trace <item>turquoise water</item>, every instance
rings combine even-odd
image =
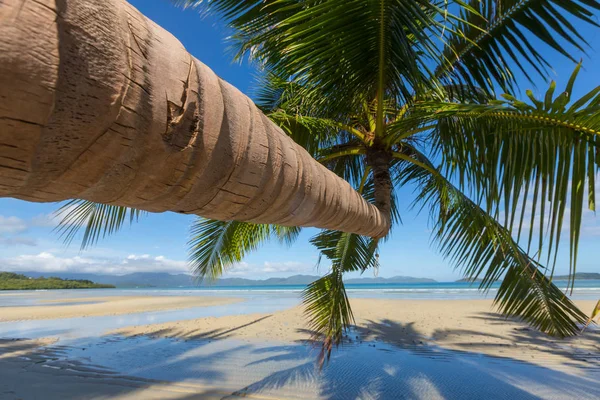
[[[266,302],[279,301],[286,302],[299,299],[301,293],[305,286],[301,285],[266,285],[261,286],[178,287],[166,288],[130,288],[74,290],[22,291],[8,291],[0,293],[0,306],[26,306],[40,304],[40,301],[58,299],[77,298],[84,302],[86,297],[121,296],[125,295],[152,296],[205,296],[228,297],[242,297],[249,300],[258,300]],[[409,299],[419,300],[434,299],[441,300],[461,299],[466,300],[471,299],[494,298],[500,283],[495,283],[486,293],[479,290],[478,285],[462,282],[436,282],[432,283],[372,284],[346,284],[349,297],[364,298]],[[576,300],[600,300],[600,280],[577,281],[573,293],[567,291],[567,281],[554,281],[557,286],[566,291],[569,296]]]
[[[347,284],[346,289],[349,297],[363,298],[408,299],[421,300],[434,299],[438,300],[494,298],[501,283],[496,283],[486,292],[481,291],[477,285],[464,282],[435,282],[430,283],[373,284]],[[166,295],[202,295],[225,296],[269,296],[273,298],[286,298],[292,296],[299,296],[305,285],[266,285],[264,286],[243,286],[199,287],[153,288],[144,288],[116,289],[117,291],[134,292],[141,294]],[[588,281],[577,281],[573,293],[568,293],[574,300],[600,300],[600,280],[590,280]],[[567,292],[568,281],[555,281],[556,285]]]
[[[474,284],[463,282],[429,282],[423,283],[357,284],[347,284],[346,289],[351,297],[393,298],[420,299],[448,299],[489,297],[495,295],[500,285],[499,282],[492,285],[487,295],[478,288],[478,284]],[[145,291],[196,291],[206,293],[253,293],[300,292],[304,289],[305,285],[266,285],[264,286],[233,286],[211,287],[189,287],[145,289],[134,289]],[[578,299],[589,299],[600,298],[600,280],[577,281],[571,297]],[[554,283],[560,288],[567,291],[568,281],[555,281]]]

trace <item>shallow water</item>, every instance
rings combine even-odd
[[[68,343],[78,338],[99,336],[109,331],[128,326],[142,325],[200,318],[212,316],[217,317],[232,315],[275,312],[295,306],[299,300],[296,294],[288,296],[283,296],[275,300],[268,295],[257,295],[243,296],[244,302],[223,305],[186,308],[187,309],[136,313],[131,314],[43,320],[33,320],[0,322],[0,338],[27,338],[58,337],[62,343]],[[84,299],[87,293],[80,293]]]
[[[320,372],[315,362],[318,351],[308,345],[238,341],[229,339],[212,341],[135,338],[124,338],[113,336],[100,339],[82,339],[70,346],[61,348],[59,360],[67,360],[75,365],[81,364],[140,378],[171,381],[224,389],[240,395],[272,396],[276,398],[339,399],[427,399],[446,398],[477,399],[600,399],[600,370],[598,366],[580,370],[575,374],[559,367],[550,369],[521,361],[483,356],[476,353],[451,351],[433,346],[413,346],[409,348],[400,348],[380,342],[356,342],[341,347],[332,353],[331,362]]]

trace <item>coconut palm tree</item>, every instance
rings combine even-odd
[[[428,211],[434,227],[432,238],[442,253],[471,280],[481,279],[482,291],[501,279],[495,302],[502,313],[522,318],[544,332],[561,337],[575,333],[586,317],[551,280],[564,225],[569,225],[570,269],[574,273],[585,197],[589,208],[594,208],[600,125],[600,86],[576,100],[571,94],[580,63],[561,94],[554,96],[556,85],[553,81],[542,100],[527,90],[528,102],[519,100],[518,74],[529,80],[548,77],[550,65],[546,54],[559,54],[575,61],[571,50],[583,51],[587,44],[574,25],[581,23],[595,25],[594,13],[600,6],[596,0],[426,1],[400,0],[250,0],[214,0],[207,2],[189,0],[185,4],[220,14],[236,31],[237,58],[250,57],[268,72],[257,100],[262,109],[299,144],[351,184],[385,216],[393,228],[398,227],[397,188],[415,188],[414,204]],[[331,264],[329,273],[307,287],[303,295],[310,326],[323,341],[323,355],[328,355],[353,320],[342,277],[345,272],[378,268],[378,239],[325,229],[311,240]],[[198,219],[192,230],[190,262],[199,276],[215,278],[270,237],[292,242],[299,230],[267,225]],[[66,221],[95,221],[86,228],[94,239],[113,226],[94,218],[97,205],[87,205],[91,212],[81,212],[83,206],[69,209]],[[536,41],[550,49],[542,54]],[[528,234],[523,236],[527,223],[531,225]]]

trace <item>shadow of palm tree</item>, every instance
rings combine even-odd
[[[314,359],[296,366],[278,370],[235,393],[242,396],[277,393],[286,388],[288,392],[299,386],[299,382],[311,382],[319,388],[317,397],[327,399],[380,399],[450,398],[473,399],[489,398],[536,399],[548,396],[567,399],[594,399],[600,396],[597,372],[594,376],[576,376],[557,370],[518,360],[507,358],[488,357],[476,352],[450,350],[426,344],[412,323],[402,324],[389,320],[371,321],[366,326],[354,328],[323,370],[319,371]],[[265,357],[248,364],[254,366],[266,363],[301,360],[302,356],[293,346],[260,349]],[[277,354],[269,357],[270,350]],[[376,341],[363,341],[365,337]]]
[[[194,331],[176,329],[176,327],[161,329],[145,335],[143,336],[155,337],[159,337],[188,340],[200,340],[204,339],[208,340],[225,339],[231,337],[236,331],[260,322],[273,316],[271,315],[266,315],[244,324],[228,329],[215,329],[207,331],[202,329],[198,329]],[[126,337],[132,337],[139,336],[141,335],[122,335]]]
[[[504,347],[515,346],[527,347],[548,356],[560,356],[565,359],[571,360],[575,363],[564,364],[574,366],[600,369],[600,331],[588,330],[576,336],[562,338],[559,342],[554,338],[528,326],[518,319],[511,319],[515,322],[520,323],[522,327],[516,327],[506,335],[498,335],[463,329],[438,329],[433,333],[433,338],[453,336],[457,338],[488,337],[503,339],[503,343],[478,341],[475,347],[473,341],[466,340],[454,342],[452,346],[468,348],[493,349],[497,353],[501,352]],[[492,324],[505,324],[507,319],[497,314],[488,312],[474,314],[469,318],[485,320]],[[581,348],[580,343],[587,343],[589,347],[595,347],[595,352]]]
[[[526,386],[537,381],[537,392],[552,394],[552,398],[564,398],[595,399],[600,393],[596,383],[591,379],[579,378],[557,371],[522,363],[510,366],[500,371],[497,364],[493,366],[460,356],[452,358],[444,357],[442,351],[439,357],[425,357],[421,355],[409,355],[384,348],[377,349],[361,346],[361,350],[342,351],[335,354],[328,365],[320,372],[313,360],[294,367],[278,370],[234,393],[239,396],[266,395],[296,393],[306,393],[302,388],[316,386],[318,395],[308,394],[305,398],[340,399],[405,399],[456,398],[467,399],[496,398],[535,399],[542,398]],[[536,368],[535,373],[531,375],[531,368]],[[540,390],[540,382],[545,386]]]
[[[453,351],[427,343],[411,323],[404,324],[388,320],[369,320],[365,326],[353,328],[323,370],[319,370],[316,361],[317,350],[305,344],[288,344],[239,342],[229,338],[234,331],[262,320],[258,319],[247,324],[195,335],[193,340],[177,338],[165,339],[109,337],[98,339],[82,339],[70,344],[71,348],[81,347],[75,351],[58,347],[56,351],[62,358],[64,371],[74,367],[81,376],[103,378],[111,387],[98,387],[91,378],[80,390],[100,397],[105,394],[145,398],[159,379],[186,385],[194,382],[194,393],[172,393],[163,397],[175,399],[260,397],[273,398],[370,399],[490,398],[533,399],[549,397],[560,399],[600,399],[599,371],[583,371],[577,376],[562,371],[508,358],[487,357],[473,351]],[[515,331],[515,340],[521,340],[518,336],[534,336],[530,331]],[[118,365],[127,376],[107,370],[112,365]],[[0,380],[7,380],[0,369]],[[90,340],[95,341],[92,346],[85,343]],[[126,379],[128,387],[124,387],[122,379]],[[73,383],[67,379],[67,387]]]

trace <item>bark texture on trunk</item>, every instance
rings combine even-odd
[[[384,148],[375,144],[367,150],[367,164],[371,167],[373,175],[374,191],[375,205],[382,215],[382,217],[386,218],[388,226],[389,227],[391,223],[391,198],[393,187],[389,170],[393,156]]]
[[[43,202],[80,198],[102,203],[133,207],[153,212],[172,211],[217,219],[327,228],[376,237],[384,236],[389,228],[389,219],[368,203],[344,181],[319,164],[262,114],[249,99],[188,53],[176,39],[123,0],[0,0],[0,196]]]

